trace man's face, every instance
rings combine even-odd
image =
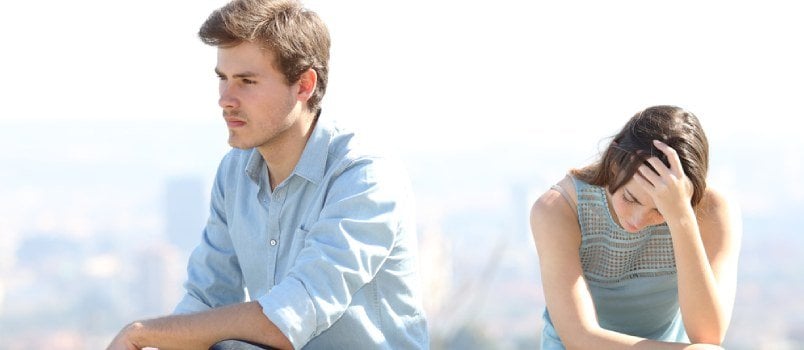
[[[229,131],[229,144],[233,147],[244,149],[271,145],[279,142],[288,135],[287,131],[299,121],[303,103],[297,100],[298,83],[289,85],[284,76],[274,66],[274,56],[271,51],[249,42],[244,42],[236,46],[218,49],[216,73],[220,76],[219,90],[220,96],[219,102]]]

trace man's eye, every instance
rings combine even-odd
[[[630,204],[636,204],[636,201],[633,200],[628,198],[626,195],[622,195],[624,196],[622,197],[624,201]]]
[[[226,79],[226,77],[222,75],[217,75],[218,79],[222,81],[225,81]]]
[[[249,84],[247,85],[256,84],[256,81],[248,79],[244,79],[242,80],[244,84]]]

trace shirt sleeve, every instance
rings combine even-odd
[[[228,231],[226,216],[225,194],[226,172],[232,170],[235,157],[230,153],[222,161],[217,172],[211,195],[210,214],[202,235],[201,241],[191,254],[188,263],[187,272],[188,276],[184,286],[186,292],[174,310],[174,314],[183,314],[203,311],[215,307],[241,302],[245,300],[242,272]]]
[[[340,318],[350,304],[354,293],[373,279],[391,253],[399,231],[401,210],[400,206],[410,197],[409,184],[406,177],[402,176],[402,166],[395,167],[381,159],[363,159],[355,162],[339,175],[329,181],[327,196],[318,220],[308,227],[303,227],[299,233],[306,234],[304,246],[287,277],[258,299],[266,316],[286,335],[296,349],[301,348],[311,339],[327,329]]]

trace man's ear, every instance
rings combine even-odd
[[[297,97],[302,102],[306,103],[312,95],[316,88],[317,84],[317,73],[311,68],[302,73],[297,83],[298,86]]]

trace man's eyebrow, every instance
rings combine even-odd
[[[629,190],[625,189],[623,190],[632,198],[630,199],[640,205],[643,205]]]
[[[258,76],[258,74],[250,71],[246,71],[244,72],[232,75],[232,78],[250,78]],[[219,70],[220,69],[215,68],[214,70],[217,75],[220,76],[227,76]]]

